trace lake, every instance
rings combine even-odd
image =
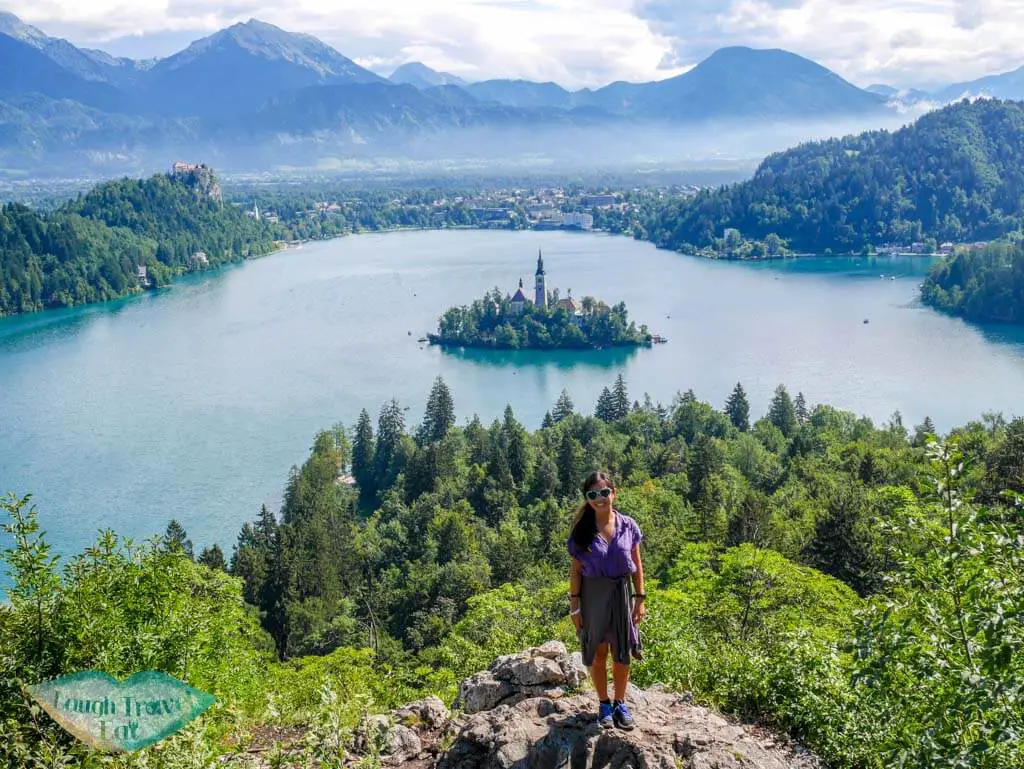
[[[104,527],[138,539],[162,532],[170,518],[181,520],[198,550],[217,541],[229,556],[241,523],[255,517],[261,503],[278,506],[289,468],[304,461],[316,431],[339,421],[352,425],[362,407],[373,414],[393,395],[407,408],[408,424],[418,423],[431,383],[440,373],[453,391],[460,423],[475,413],[490,422],[510,403],[520,421],[533,430],[565,387],[581,411],[591,412],[601,389],[622,372],[635,399],[647,392],[665,403],[688,388],[720,408],[737,380],[747,389],[754,417],[763,414],[777,383],[805,393],[809,403],[827,402],[884,421],[898,408],[909,426],[930,415],[941,430],[993,411],[1024,413],[1024,329],[973,326],[920,306],[916,294],[929,260],[917,258],[829,258],[753,263],[703,261],[621,237],[555,232],[433,231],[366,235],[313,244],[175,284],[172,289],[103,305],[0,320],[0,492],[33,493],[50,541],[60,553],[79,552]],[[543,249],[549,287],[627,303],[632,317],[670,340],[651,349],[572,352],[445,350],[417,343],[445,308],[473,300],[496,285],[512,293],[520,276],[531,289],[538,247]]]

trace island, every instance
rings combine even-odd
[[[534,296],[532,301],[524,294],[522,278],[514,295],[503,294],[497,287],[469,306],[453,307],[440,316],[437,334],[427,334],[427,341],[435,345],[500,349],[596,349],[621,346],[646,346],[666,340],[651,333],[646,325],[637,326],[629,319],[625,304],[620,302],[611,307],[594,297],[586,296],[580,301],[574,300],[569,289],[566,297],[561,298],[557,287],[548,293],[542,252],[538,252]]]

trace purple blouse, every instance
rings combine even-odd
[[[643,535],[636,521],[629,516],[616,511],[615,531],[610,542],[606,542],[600,534],[595,535],[589,552],[581,550],[572,538],[571,533],[567,541],[567,548],[570,555],[581,562],[583,576],[594,577],[617,578],[636,572],[637,568],[631,556],[632,547],[642,541]]]

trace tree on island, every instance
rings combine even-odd
[[[427,335],[432,344],[509,349],[592,349],[613,346],[635,346],[652,344],[652,336],[645,324],[638,327],[629,318],[625,304],[620,302],[610,307],[594,297],[585,297],[579,301],[567,299],[553,306],[539,307],[529,302],[515,302],[496,287],[471,305],[449,308],[439,319],[437,334]]]

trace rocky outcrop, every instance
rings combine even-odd
[[[588,676],[578,652],[569,654],[562,643],[550,642],[540,647],[496,659],[489,669],[465,679],[460,686],[453,717],[436,697],[409,704],[374,722],[376,730],[389,722],[395,736],[382,738],[381,762],[404,769],[747,769],[821,769],[821,764],[807,751],[756,726],[736,723],[706,708],[693,704],[691,695],[670,692],[657,685],[644,691],[630,684],[626,699],[634,715],[635,730],[602,729],[596,722],[597,701],[593,691],[580,691]]]
[[[542,696],[471,715],[460,722],[458,734],[452,746],[439,757],[435,769],[679,769],[809,769],[818,765],[808,753],[802,754],[759,729],[734,723],[702,707],[693,705],[689,696],[659,691],[644,691],[631,686],[626,698],[634,717],[635,729],[629,732],[602,729],[596,722],[596,701],[593,693],[552,699]]]
[[[452,713],[437,696],[413,702],[387,714],[367,716],[353,736],[351,750],[345,750],[344,766],[350,766],[369,755],[389,769],[824,769],[812,754],[780,736],[753,725],[737,723],[695,703],[688,693],[673,693],[658,685],[642,690],[630,684],[626,699],[634,716],[634,730],[602,729],[596,722],[597,701],[578,652],[569,654],[562,643],[551,642],[513,655],[499,657],[489,668],[462,681]],[[235,755],[224,765],[234,769],[309,769],[322,765],[320,748],[310,751],[310,735],[298,730],[267,729],[243,755]]]
[[[490,710],[501,704],[512,705],[524,700],[539,697],[554,699],[562,697],[567,689],[578,689],[589,676],[578,651],[569,655],[563,643],[552,641],[540,646],[512,655],[500,656],[487,670],[473,675],[461,683],[454,707],[467,714]]]

